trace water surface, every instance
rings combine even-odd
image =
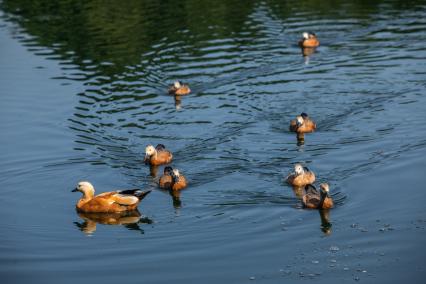
[[[2,1],[0,16],[1,172],[0,275],[10,283],[87,283],[95,281],[137,283],[195,283],[298,282],[303,280],[378,283],[417,281],[425,276],[425,228],[426,216],[424,191],[426,160],[426,99],[424,94],[426,69],[426,4],[422,1],[378,1],[351,3],[303,1],[287,4],[276,1],[139,1],[130,3],[23,1]],[[139,187],[154,190],[140,206],[141,221],[115,225],[77,214],[74,209],[78,196],[69,192],[79,180],[90,180],[100,192],[121,188]],[[329,213],[303,209],[292,188],[284,183],[284,178],[298,161],[315,171],[320,181],[328,181],[337,204]],[[146,144],[162,143],[174,151],[174,164],[189,178],[190,186],[177,198],[157,189],[156,180],[142,162]],[[303,110],[316,119],[319,128],[316,133],[306,136],[305,145],[297,145],[295,136],[288,131],[288,121]],[[305,30],[316,31],[322,44],[312,55],[304,56],[296,43]],[[194,93],[177,101],[166,93],[167,85],[176,79],[189,82]]]

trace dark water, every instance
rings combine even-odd
[[[422,1],[359,1],[345,4],[332,1],[299,1],[285,4],[278,1],[14,1],[1,1],[0,24],[0,154],[0,201],[0,277],[7,283],[199,283],[293,282],[306,281],[353,283],[390,283],[410,280],[418,283],[426,274],[425,203],[426,135],[426,3]],[[119,188],[138,187],[155,190],[140,205],[142,220],[136,224],[130,216],[120,225],[108,225],[102,220],[79,216],[73,209],[78,196],[69,192],[79,180],[90,180],[100,192]],[[303,209],[291,188],[282,181],[296,162],[303,162],[315,171],[320,181],[328,181],[338,205],[328,213]],[[142,163],[145,145],[163,143],[174,151],[174,163],[189,179],[190,185],[177,200],[157,189],[156,182]],[[288,121],[302,111],[309,113],[319,124],[318,132],[307,136],[305,145],[297,146],[295,137],[288,132]],[[296,43],[305,30],[316,31],[322,45],[310,57],[303,57]],[[194,93],[177,102],[165,92],[167,85],[176,78],[189,82]]]

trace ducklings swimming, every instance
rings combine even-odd
[[[84,196],[77,202],[76,207],[78,211],[89,213],[92,212],[105,213],[120,212],[136,210],[138,205],[142,199],[143,199],[152,191],[142,191],[138,189],[127,190],[107,192],[94,196],[95,190],[93,186],[90,182],[84,181],[80,181],[77,186],[72,192],[81,192]]]
[[[303,112],[299,115],[293,120],[291,120],[289,128],[291,132],[294,132],[299,134],[310,133],[315,131],[316,129],[316,124],[308,115],[308,114]]]
[[[185,177],[186,176],[181,175],[178,169],[173,169],[173,168],[169,166],[164,168],[164,173],[162,177],[160,178],[159,183],[160,188],[176,191],[178,191],[186,187],[187,187],[187,181]]]
[[[304,32],[303,34],[303,38],[298,42],[299,46],[303,48],[307,48],[318,47],[320,43],[315,34],[316,33],[312,33]]]
[[[148,164],[152,166],[156,166],[164,164],[167,164],[171,162],[173,158],[173,156],[171,152],[167,150],[163,144],[158,144],[155,148],[151,145],[148,145],[145,149],[145,156],[144,160],[145,164]]]
[[[188,85],[189,84],[185,84],[179,81],[175,81],[169,88],[168,90],[169,94],[175,95],[177,96],[190,94],[191,90]]]
[[[296,164],[294,168],[294,172],[290,174],[287,178],[287,182],[293,186],[298,187],[304,186],[308,184],[312,184],[315,180],[315,174],[306,167],[304,167],[300,164]]]
[[[317,209],[329,209],[333,207],[334,205],[332,197],[329,194],[329,185],[326,183],[321,183],[320,186],[320,191],[319,191],[311,184],[306,185],[305,190],[305,194],[302,199],[303,205],[308,208]]]

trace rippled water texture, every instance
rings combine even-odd
[[[286,3],[274,1],[40,1],[3,0],[0,4],[0,141],[1,145],[0,176],[1,186],[0,277],[8,283],[195,283],[294,282],[312,280],[320,283],[333,282],[391,283],[409,280],[419,283],[426,275],[425,205],[426,133],[426,3],[422,1],[301,1]],[[76,213],[74,207],[79,195],[69,192],[81,180],[90,180],[100,192],[121,188],[141,188],[154,190],[140,205],[140,212],[127,215],[95,216]],[[337,206],[329,212],[303,209],[298,196],[283,180],[297,162],[303,163],[315,172],[320,182],[328,181]],[[190,181],[188,189],[175,196],[157,189],[157,179],[143,163],[145,145],[163,143],[174,152],[174,164]],[[306,112],[317,121],[316,133],[306,135],[304,145],[298,145],[295,137],[288,129],[289,121],[301,112]],[[304,31],[315,31],[322,45],[306,57],[296,44]],[[189,82],[193,93],[178,100],[167,94],[167,86],[175,79]]]

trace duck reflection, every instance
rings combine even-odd
[[[296,137],[297,139],[297,146],[303,146],[305,143],[305,137],[304,133],[297,133]]]
[[[174,98],[175,102],[175,106],[176,110],[181,110],[182,108],[182,96],[178,95],[175,95]]]
[[[179,191],[175,191],[167,189],[158,189],[162,192],[171,196],[172,200],[172,204],[175,209],[179,209],[182,208],[182,202],[180,196],[181,198],[181,192]]]
[[[150,165],[150,176],[154,178],[157,177],[158,171],[159,166],[157,165],[158,166],[154,165]]]
[[[304,193],[305,193],[304,186],[293,186],[292,188],[296,198],[299,198],[297,199],[302,200]]]
[[[141,232],[143,235],[144,231],[138,224],[151,224],[154,222],[152,220],[146,217],[142,217],[138,210],[129,211],[116,213],[91,213],[77,212],[80,218],[84,220],[83,222],[74,222],[75,225],[84,233],[89,235],[94,233],[97,228],[97,224],[110,225],[122,225],[130,230],[135,230]]]
[[[180,197],[181,194],[180,191],[177,191],[169,190],[169,194],[172,196],[173,204],[174,208],[176,209],[180,209],[182,207],[182,203]]]
[[[332,232],[332,224],[330,221],[330,210],[328,209],[320,209],[319,212],[321,220],[321,231],[326,235],[330,235]]]
[[[315,47],[302,47],[301,50],[302,54],[304,57],[308,57],[314,53],[315,53],[316,49]]]
[[[304,60],[304,64],[307,65],[310,63],[310,56],[314,53],[315,53],[316,48],[308,47],[304,47],[306,48],[301,48],[302,53]]]

